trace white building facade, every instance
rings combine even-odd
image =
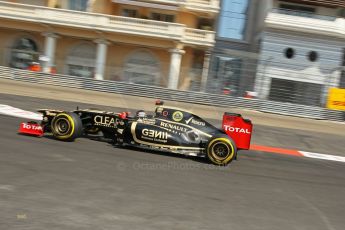
[[[324,106],[328,88],[341,86],[344,80],[341,76],[345,57],[345,20],[343,17],[345,3],[335,3],[338,1],[329,1],[327,5],[316,3],[319,1],[272,1],[269,11],[265,20],[265,28],[261,37],[261,46],[258,67],[255,84],[255,90],[261,99],[316,106]]]

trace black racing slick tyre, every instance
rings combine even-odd
[[[77,138],[81,136],[83,131],[83,127],[82,122],[80,118],[77,114],[69,112],[64,112],[57,114],[52,120],[51,125],[51,129],[53,134],[56,139],[66,141],[73,141]]]
[[[236,146],[233,140],[226,136],[218,136],[220,137],[215,137],[210,140],[207,146],[207,157],[213,164],[217,165],[224,166],[228,164],[234,159],[236,158],[237,150]]]

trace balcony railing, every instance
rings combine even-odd
[[[179,6],[185,8],[189,10],[196,11],[211,13],[218,13],[220,9],[220,1],[218,0],[146,0],[146,2],[148,2],[160,4],[165,4]],[[120,2],[120,3],[125,1],[127,0],[112,0],[115,2]],[[134,5],[135,0],[134,1],[130,1],[132,5],[133,3]],[[140,2],[142,5],[142,1],[137,1]]]
[[[188,28],[184,25],[175,23],[170,23],[158,21],[125,17],[108,15],[66,10],[43,7],[21,4],[2,2],[0,0],[0,18],[39,23],[46,24],[61,25],[69,27],[81,28],[132,35],[160,38],[177,41],[188,44],[202,46],[213,46],[215,40],[213,31],[207,31]]]
[[[186,9],[197,11],[203,11],[207,12],[218,13],[220,9],[220,4],[219,0],[184,0],[186,1],[181,1],[182,3],[180,4],[184,4]]]
[[[341,18],[337,18],[330,16],[326,16],[313,14],[309,14],[293,11],[277,9],[273,9],[267,16],[265,21],[266,27],[273,28],[281,30],[285,30],[324,35],[345,38],[345,19]]]
[[[333,16],[323,15],[316,14],[311,12],[301,11],[292,10],[280,8],[275,8],[271,10],[273,11],[271,12],[282,14],[297,16],[311,18],[323,20],[332,21],[336,20],[337,17]]]
[[[215,38],[215,32],[211,32],[209,31],[196,29],[186,28],[185,33],[186,37],[185,35],[183,42],[187,44],[201,45],[212,46],[213,46]]]

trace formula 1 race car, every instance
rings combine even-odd
[[[104,137],[111,138],[116,145],[125,146],[133,146],[194,156],[206,157],[213,163],[217,165],[225,165],[229,163],[237,157],[237,151],[241,149],[249,149],[252,130],[252,124],[250,120],[244,119],[239,114],[227,113],[223,115],[222,129],[218,129],[198,116],[182,109],[164,106],[162,102],[157,104],[154,115],[148,115],[142,110],[138,111],[134,117],[127,112],[118,113],[102,111],[91,109],[77,109],[69,112],[57,110],[47,109],[37,110],[43,114],[43,121],[39,124],[33,122],[21,123],[19,133],[41,136],[45,133],[51,133],[56,139],[66,141],[72,141],[86,134],[102,133]]]

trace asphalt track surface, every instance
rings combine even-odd
[[[72,143],[57,141],[49,137],[37,138],[17,134],[18,124],[25,119],[4,116],[0,116],[0,229],[71,229],[238,229],[242,230],[255,229],[298,229],[325,230],[344,229],[345,223],[345,167],[344,163],[242,150],[238,160],[225,167],[216,167],[200,159],[138,150],[117,148],[106,142],[81,138]],[[279,147],[284,147],[290,143],[304,145],[298,137],[301,131],[264,127],[258,127],[253,141],[259,144],[270,143]],[[26,109],[44,107],[73,109],[73,103],[5,95],[0,95],[0,103]],[[320,146],[312,147],[319,151],[330,149],[334,153],[344,149],[344,137],[323,135],[318,133],[308,135],[310,142],[322,140]],[[321,146],[335,138],[334,143],[327,148]]]

